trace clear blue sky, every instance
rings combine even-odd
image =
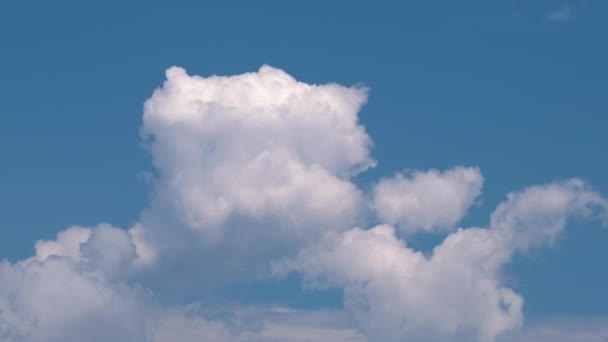
[[[361,186],[405,168],[447,168],[457,165],[478,165],[486,178],[481,206],[473,208],[463,224],[482,225],[505,194],[528,185],[581,176],[600,193],[608,195],[608,133],[608,43],[608,1],[507,0],[503,1],[338,2],[314,1],[297,2],[109,1],[3,1],[0,5],[0,224],[0,257],[15,261],[32,255],[35,240],[53,238],[57,232],[73,224],[90,225],[105,221],[125,228],[137,220],[149,197],[149,188],[141,174],[153,170],[149,156],[139,143],[143,101],[163,82],[165,68],[178,64],[194,75],[233,74],[256,70],[264,63],[283,69],[306,83],[362,84],[370,88],[370,98],[360,117],[374,141],[372,155],[380,164],[357,178]],[[588,222],[575,222],[553,249],[545,248],[519,258],[508,267],[514,288],[526,296],[525,312],[532,317],[557,314],[608,315],[608,274],[606,270],[608,231]]]

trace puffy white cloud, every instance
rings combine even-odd
[[[42,262],[35,261],[27,264],[13,265],[5,261],[0,263],[0,325],[0,340],[10,342],[39,342],[114,341],[146,341],[146,323],[143,317],[144,311],[139,302],[139,294],[133,289],[117,284],[109,283],[98,277],[88,274],[69,258],[55,257]]]
[[[478,168],[472,167],[456,167],[445,171],[431,170],[425,172],[413,171],[406,173],[398,173],[394,177],[381,179],[373,190],[373,205],[378,216],[384,223],[395,225],[406,233],[413,233],[417,231],[437,231],[451,229],[465,215],[466,211],[480,194],[483,182],[483,178]]]
[[[105,223],[92,227],[73,226],[58,233],[56,240],[38,240],[35,245],[35,255],[19,263],[25,265],[35,261],[44,262],[50,257],[66,257],[77,263],[81,261],[84,252],[84,263],[93,264],[91,268],[105,269],[106,273],[113,273],[134,267],[142,267],[150,264],[156,259],[156,251],[147,239],[143,228],[139,223],[127,231],[117,228]]]
[[[3,260],[0,264],[0,340],[7,342],[69,342],[92,341],[140,342],[257,341],[363,341],[364,337],[352,327],[343,323],[339,313],[319,311],[308,312],[277,308],[228,308],[218,312],[206,309],[200,305],[160,304],[141,286],[127,282],[121,277],[106,277],[108,267],[116,276],[116,265],[121,264],[125,256],[134,254],[119,253],[118,257],[112,254],[117,251],[105,243],[119,243],[118,251],[125,248],[121,234],[118,229],[107,226],[92,230],[90,242],[83,243],[81,249],[82,257],[78,262],[66,256],[55,255],[42,261],[34,260],[13,264]],[[91,267],[93,259],[98,267]],[[103,256],[98,254],[101,250],[105,252]]]
[[[367,97],[365,89],[334,84],[310,85],[299,82],[281,70],[265,66],[257,72],[227,77],[191,77],[181,68],[169,68],[166,81],[145,104],[143,130],[158,173],[154,181],[151,204],[142,214],[141,222],[126,230],[104,224],[93,227],[72,227],[58,234],[55,241],[37,241],[35,256],[16,263],[0,261],[0,340],[11,342],[132,341],[153,342],[213,340],[218,341],[470,341],[555,340],[564,330],[542,326],[517,334],[523,322],[523,297],[503,284],[503,268],[515,253],[551,243],[564,229],[569,218],[600,215],[607,220],[608,202],[577,179],[530,187],[511,195],[494,210],[488,227],[453,230],[428,256],[416,251],[396,235],[394,225],[407,236],[422,231],[451,231],[480,194],[483,178],[477,168],[458,167],[444,171],[408,172],[380,180],[372,190],[371,201],[350,179],[375,163],[369,156],[371,141],[356,118]],[[344,292],[344,311],[315,310],[309,312],[273,307],[226,307],[214,312],[200,304],[182,305],[191,292],[181,291],[180,277],[197,289],[216,280],[222,272],[256,274],[258,268],[277,257],[285,257],[271,267],[276,276],[299,271],[311,288],[336,287]],[[371,204],[383,224],[367,230],[355,227]],[[573,340],[590,341],[605,336],[600,328],[594,334],[568,333]],[[179,293],[163,297],[158,288]]]
[[[461,341],[488,340],[505,331],[517,328],[521,325],[522,298],[511,290],[500,286],[497,280],[499,262],[485,259],[494,257],[495,243],[489,235],[489,231],[482,229],[461,230],[451,235],[445,243],[436,250],[430,260],[420,253],[406,247],[406,243],[395,237],[393,229],[389,226],[379,226],[369,230],[355,229],[339,235],[335,234],[329,236],[320,243],[302,251],[295,260],[277,264],[275,271],[281,273],[287,270],[297,270],[306,276],[313,286],[326,286],[344,288],[345,308],[352,313],[372,341],[444,341],[448,339]]]
[[[507,194],[507,200],[499,205],[491,216],[490,227],[500,233],[519,249],[524,250],[546,244],[551,244],[564,229],[569,217],[574,216],[582,217],[596,215],[605,223],[608,223],[608,201],[592,190],[581,179],[570,179],[564,181],[528,187],[522,192]]]
[[[41,262],[45,261],[50,256],[59,256],[68,257],[75,261],[79,261],[81,256],[80,253],[80,245],[88,240],[91,234],[91,229],[86,227],[74,226],[62,231],[57,234],[57,239],[48,241],[42,240],[37,241],[35,245],[36,255],[26,261],[28,262],[34,260]]]
[[[320,311],[306,312],[280,308],[247,307],[225,308],[219,311],[209,310],[198,304],[184,306],[178,303],[159,304],[151,293],[140,284],[132,282],[129,272],[138,269],[136,247],[131,239],[133,228],[128,231],[104,224],[93,227],[72,227],[59,233],[56,241],[38,241],[37,256],[13,264],[3,260],[0,264],[0,340],[8,342],[37,342],[116,341],[167,342],[174,341],[195,342],[203,340],[222,341],[282,341],[286,339],[296,341],[362,341],[364,337],[351,326],[344,323],[339,313]]]
[[[371,141],[356,118],[367,97],[366,90],[360,87],[348,88],[336,84],[312,85],[299,82],[281,70],[264,65],[258,72],[226,77],[215,76],[207,77],[189,76],[183,69],[175,67],[166,70],[167,79],[162,88],[157,89],[145,105],[142,131],[148,142],[159,176],[155,185],[156,200],[163,207],[171,207],[179,220],[191,229],[202,233],[205,240],[219,239],[227,232],[221,228],[230,219],[251,222],[264,222],[263,226],[272,227],[272,235],[281,234],[287,239],[311,240],[327,229],[342,229],[350,227],[360,214],[363,201],[362,193],[349,181],[350,177],[375,164],[368,154]],[[242,223],[244,230],[251,224]]]
[[[523,297],[502,284],[502,268],[516,251],[549,242],[563,229],[568,216],[589,214],[591,208],[599,207],[605,215],[607,208],[606,200],[588,189],[580,180],[574,179],[543,186],[530,187],[518,193],[512,193],[493,213],[490,228],[461,229],[449,235],[428,257],[407,247],[406,242],[397,238],[392,226],[378,226],[368,230],[358,228],[342,233],[331,233],[319,242],[302,250],[297,257],[274,264],[274,273],[280,275],[294,270],[304,275],[312,287],[336,287],[343,288],[345,307],[353,315],[372,341],[400,341],[404,340],[423,341],[493,341],[497,336],[520,328],[523,322]]]
[[[107,225],[101,225],[93,229],[87,242],[80,245],[80,264],[87,268],[90,272],[95,274],[100,277],[111,277],[120,276],[131,271],[134,262],[137,256],[135,245],[132,241],[130,235],[127,231]]]
[[[126,281],[138,257],[136,246],[128,231],[104,223],[93,227],[74,226],[58,233],[56,240],[36,242],[36,256],[14,264],[4,261],[0,263],[0,334],[0,340],[9,342],[96,341],[149,341],[149,327],[156,317],[148,313],[154,306],[143,289],[130,285]]]
[[[135,247],[136,253],[137,256],[133,262],[133,266],[137,268],[148,267],[156,261],[157,255],[157,251],[149,240],[145,233],[145,230],[141,224],[138,223],[128,230],[131,240]]]

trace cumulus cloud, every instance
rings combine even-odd
[[[60,256],[67,257],[75,261],[79,261],[81,256],[80,253],[80,245],[88,240],[91,234],[91,229],[87,227],[75,226],[62,231],[57,234],[57,239],[48,241],[42,240],[37,241],[35,245],[35,255],[27,260],[25,262],[30,262],[34,260],[40,262],[44,262],[49,256]]]
[[[179,220],[189,228],[200,233],[206,241],[219,239],[227,232],[221,228],[229,219],[251,222],[264,222],[264,226],[272,226],[272,234],[281,234],[287,239],[310,240],[326,229],[344,229],[353,224],[360,213],[363,202],[362,194],[349,178],[375,164],[368,154],[371,141],[362,126],[358,124],[357,114],[367,99],[367,91],[361,87],[348,88],[336,84],[312,85],[299,82],[281,70],[264,65],[258,72],[226,77],[215,76],[207,77],[190,76],[181,68],[173,67],[166,71],[167,81],[145,103],[142,131],[148,142],[159,176],[155,187],[156,197],[163,207],[170,206]]]
[[[127,282],[129,273],[134,269],[135,261],[139,258],[135,244],[128,231],[106,224],[101,224],[94,227],[72,227],[59,233],[56,240],[36,242],[36,255],[23,261],[12,264],[6,261],[0,262],[0,340],[9,342],[90,341],[148,341],[149,327],[153,320],[149,312],[152,306],[144,290]]]
[[[13,265],[5,261],[0,262],[0,337],[2,341],[12,342],[89,341],[145,341],[146,324],[144,312],[139,300],[140,294],[134,289],[118,284],[110,283],[103,279],[88,273],[90,269],[82,267],[67,257],[53,257],[41,262],[36,261],[26,264]]]
[[[523,297],[502,283],[502,269],[515,252],[548,243],[563,230],[568,218],[573,215],[588,215],[593,208],[599,208],[604,215],[608,208],[606,200],[590,190],[578,178],[542,186],[534,186],[509,195],[506,201],[499,205],[493,214],[489,228],[477,228],[461,229],[449,235],[428,257],[408,247],[405,241],[398,239],[392,226],[378,226],[368,230],[357,228],[340,234],[330,233],[318,243],[302,250],[297,257],[275,264],[273,270],[278,276],[294,270],[304,275],[312,287],[336,287],[344,290],[344,307],[352,313],[372,341],[400,341],[404,340],[427,341],[492,341],[501,334],[519,329],[523,323]]]
[[[444,171],[430,170],[426,172],[413,171],[406,173],[398,173],[394,177],[381,179],[373,190],[373,205],[376,212],[381,221],[388,224],[395,225],[406,233],[413,233],[417,231],[438,231],[451,229],[463,217],[476,198],[480,195],[483,182],[483,178],[479,169],[474,167],[458,167]]]
[[[571,179],[540,186],[531,186],[520,192],[508,194],[505,202],[501,203],[491,215],[490,227],[509,240],[511,245],[521,250],[525,250],[547,244],[551,244],[564,229],[568,219],[573,216],[584,217],[596,216],[604,224],[608,223],[608,201],[592,190],[581,179]]]
[[[489,341],[498,334],[517,328],[521,325],[521,310],[523,303],[521,296],[506,288],[499,286],[497,279],[499,267],[506,256],[494,254],[497,242],[493,241],[489,231],[482,229],[462,230],[450,236],[434,253],[430,259],[406,246],[405,242],[397,238],[391,226],[379,226],[368,230],[356,229],[340,234],[332,234],[318,244],[303,250],[296,259],[275,265],[275,272],[282,273],[288,270],[297,270],[307,278],[311,286],[336,287],[344,289],[344,305],[372,341],[443,341],[450,338],[460,341],[474,340]]]
[[[94,267],[105,268],[96,263],[106,262],[106,269],[111,266],[113,257],[115,263],[120,263],[114,266],[116,270],[134,267],[142,267],[152,263],[156,256],[156,251],[147,239],[143,228],[139,223],[127,231],[102,223],[94,227],[73,226],[58,233],[56,240],[40,240],[35,243],[35,255],[19,263],[26,265],[34,261],[43,263],[50,257],[66,257],[77,263],[81,261],[84,244],[85,262],[95,263]],[[134,257],[125,257],[124,253],[129,254],[134,253]],[[130,264],[120,264],[121,257],[125,263],[127,260]]]
[[[235,76],[192,77],[179,67],[169,68],[166,82],[145,102],[142,132],[156,169],[150,206],[143,210],[140,221],[127,230],[103,223],[92,227],[73,226],[59,233],[55,240],[36,242],[34,256],[15,263],[0,261],[0,340],[11,342],[131,341],[154,342],[183,341],[470,341],[553,340],[562,331],[535,327],[522,333],[524,297],[504,284],[504,267],[515,254],[553,243],[571,218],[599,217],[607,222],[608,202],[578,178],[528,188],[508,195],[492,214],[487,228],[454,228],[480,195],[484,178],[477,167],[456,167],[448,170],[406,171],[378,181],[367,194],[352,181],[354,176],[376,164],[370,155],[371,140],[358,122],[358,113],[368,98],[365,88],[334,85],[308,85],[280,70],[264,65],[259,71]],[[309,288],[338,288],[344,293],[343,309],[302,311],[274,305],[249,307],[232,303],[215,310],[179,286],[180,279],[197,289],[215,281],[221,273],[244,269],[250,277],[269,265],[275,277],[297,271]],[[409,235],[429,231],[447,233],[444,241],[428,256],[408,246]],[[569,334],[575,339],[591,341],[604,333],[598,329],[596,335]],[[376,218],[381,224],[369,229],[353,228]],[[159,288],[174,295],[163,296]]]
[[[0,340],[8,342],[41,342],[112,341],[121,342],[224,341],[363,341],[364,337],[337,312],[319,310],[308,312],[276,307],[230,307],[213,310],[200,304],[160,303],[148,290],[137,283],[132,282],[127,274],[137,259],[134,244],[129,241],[130,232],[105,224],[92,227],[73,227],[59,233],[56,241],[40,241],[38,255],[27,260],[13,264],[6,261],[0,263]],[[60,246],[63,248],[52,248],[48,246]]]

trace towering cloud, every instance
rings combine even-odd
[[[228,77],[213,76],[205,78],[187,75],[183,69],[175,67],[167,70],[167,80],[145,104],[143,132],[147,138],[159,174],[155,199],[164,207],[171,207],[178,219],[189,228],[201,233],[206,240],[218,239],[227,232],[222,226],[232,218],[232,224],[240,220],[262,222],[272,229],[272,234],[282,234],[288,239],[308,240],[328,229],[343,229],[354,223],[362,207],[362,194],[349,178],[375,164],[369,155],[370,140],[362,126],[358,124],[357,114],[368,97],[364,88],[348,88],[335,84],[315,86],[299,82],[283,71],[264,65],[258,72]]]

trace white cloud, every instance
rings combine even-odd
[[[511,193],[507,195],[507,200],[499,205],[491,216],[490,227],[494,230],[499,231],[501,235],[508,239],[513,246],[521,250],[525,250],[547,244],[551,244],[564,229],[569,217],[575,216],[584,217],[596,215],[603,223],[607,223],[608,201],[593,191],[581,179],[572,179],[564,181],[551,183],[543,186],[532,186],[519,193]]]
[[[427,341],[492,341],[499,335],[519,329],[523,323],[523,297],[502,284],[502,269],[515,252],[548,243],[563,230],[569,215],[588,215],[593,207],[597,207],[605,214],[607,209],[606,200],[590,190],[578,179],[532,187],[511,195],[494,211],[489,229],[475,228],[461,229],[449,235],[428,257],[407,247],[406,242],[397,238],[391,226],[378,226],[369,230],[355,229],[342,233],[330,233],[318,243],[302,250],[296,258],[277,263],[274,267],[275,274],[282,275],[294,270],[304,275],[312,287],[335,287],[344,289],[344,306],[373,341],[400,341],[404,340]]]
[[[147,267],[155,263],[157,256],[157,252],[155,248],[148,239],[145,233],[145,230],[141,224],[138,223],[128,230],[131,240],[135,247],[136,253],[137,256],[133,262],[133,266],[137,268]]]
[[[466,211],[480,194],[483,182],[483,178],[478,168],[457,167],[443,172],[432,170],[424,172],[413,171],[408,173],[399,173],[391,178],[381,179],[373,191],[373,203],[378,216],[384,223],[395,225],[407,233],[414,233],[418,231],[438,231],[451,229],[465,215]]]
[[[434,253],[432,259],[427,259],[420,253],[406,247],[406,243],[395,237],[393,228],[386,226],[379,226],[369,230],[355,229],[339,235],[330,235],[319,244],[303,250],[295,260],[278,264],[274,270],[280,274],[288,270],[297,270],[309,279],[311,286],[343,287],[345,307],[354,317],[372,341],[444,341],[448,339],[460,341],[486,341],[503,332],[518,328],[522,323],[521,309],[523,302],[521,296],[506,288],[499,286],[497,279],[500,264],[505,256],[493,254],[497,247],[487,231],[482,229],[461,230],[451,235]]]
[[[153,263],[156,257],[156,251],[147,239],[143,228],[139,223],[126,232],[121,229],[102,222],[94,227],[73,226],[58,233],[56,240],[38,240],[35,245],[35,255],[19,263],[26,265],[32,262],[44,262],[50,257],[66,257],[77,263],[81,261],[83,244],[88,254],[85,259],[89,262],[106,262],[108,267],[112,263],[109,259],[114,258],[116,263],[123,253],[131,253],[134,247],[135,257],[130,265],[120,265],[120,268],[143,267]],[[113,255],[105,256],[110,250]],[[127,256],[127,260],[132,259]]]
[[[28,262],[35,260],[43,263],[49,256],[61,256],[68,257],[75,261],[79,261],[81,256],[80,253],[80,245],[89,239],[91,232],[91,228],[77,226],[73,226],[57,234],[57,239],[48,241],[42,240],[37,241],[35,245],[36,255],[25,261]]]
[[[198,304],[183,306],[179,304],[160,305],[142,286],[126,283],[126,277],[107,277],[107,266],[116,276],[116,265],[121,264],[125,255],[135,255],[122,253],[117,258],[114,247],[105,244],[110,242],[122,244],[122,234],[129,234],[107,225],[92,231],[91,241],[82,244],[79,262],[67,257],[55,255],[42,261],[32,260],[28,263],[11,264],[5,261],[0,263],[0,340],[7,342],[69,342],[92,341],[139,342],[258,341],[363,341],[364,337],[351,326],[343,323],[340,313],[320,310],[309,312],[269,307],[228,308],[218,312],[206,309]],[[91,260],[100,267],[92,267]],[[104,255],[96,254],[103,249]]]
[[[147,138],[159,175],[155,190],[155,200],[163,206],[172,208],[178,219],[192,230],[200,232],[205,240],[221,239],[227,232],[221,228],[230,219],[263,222],[272,228],[271,235],[281,234],[286,239],[311,240],[327,229],[345,229],[354,223],[361,211],[363,198],[356,186],[349,181],[350,177],[375,164],[368,154],[371,141],[357,120],[357,114],[368,97],[364,88],[347,88],[336,84],[310,85],[299,82],[281,70],[264,65],[258,72],[227,77],[213,76],[205,78],[187,75],[183,69],[174,67],[167,70],[167,81],[145,103],[143,133]]]
[[[367,215],[368,205],[365,195],[351,180],[353,176],[373,166],[375,162],[369,155],[371,140],[358,122],[358,113],[367,100],[367,89],[360,87],[346,87],[336,84],[312,85],[300,82],[281,70],[263,65],[258,71],[234,76],[190,76],[182,68],[172,67],[166,71],[167,79],[144,104],[142,135],[158,172],[153,184],[151,205],[143,211],[140,221],[140,232],[155,255],[147,263],[157,260],[163,270],[175,270],[174,263],[179,263],[184,274],[177,274],[175,281],[195,292],[194,287],[212,287],[226,279],[254,277],[258,269],[271,259],[295,252],[303,244],[316,240],[328,230],[342,231],[353,227]],[[202,271],[193,276],[187,267],[196,267]],[[214,273],[213,279],[204,276],[204,272]]]
[[[145,341],[146,323],[138,298],[139,294],[135,290],[116,284],[109,283],[97,277],[88,275],[70,259],[61,257],[50,258],[43,262],[32,262],[26,265],[12,265],[5,261],[0,264],[0,336],[0,340],[10,342],[47,342],[106,341]]]
[[[567,21],[571,19],[572,19],[574,13],[573,12],[573,8],[570,6],[566,6],[559,8],[547,14],[547,18],[552,21]]]
[[[365,88],[301,84],[283,71],[265,66],[257,72],[227,77],[188,76],[182,68],[169,68],[166,81],[145,104],[143,129],[157,170],[150,207],[144,210],[141,221],[127,231],[104,223],[93,227],[72,227],[58,234],[56,240],[36,242],[36,255],[16,263],[0,261],[0,340],[9,342],[136,341],[149,342],[187,341],[392,341],[495,341],[556,341],[563,336],[586,342],[606,337],[598,323],[588,335],[575,323],[570,331],[545,323],[521,332],[523,297],[503,284],[503,268],[514,254],[552,243],[564,229],[569,218],[599,215],[608,220],[608,202],[577,178],[529,188],[508,195],[492,214],[488,227],[452,230],[480,194],[483,178],[477,168],[458,167],[444,171],[408,172],[380,180],[370,194],[364,194],[350,179],[375,163],[369,155],[371,141],[356,116],[368,97]],[[189,294],[180,292],[179,276],[197,290],[227,273],[255,275],[258,268],[279,257],[272,269],[276,276],[298,271],[312,288],[331,287],[344,291],[344,310],[301,311],[277,307],[226,306],[214,311],[201,304],[183,305]],[[360,222],[370,204],[382,222],[394,225],[407,236],[422,231],[451,232],[429,257],[409,247],[388,224],[369,229],[351,228]],[[178,293],[167,297],[153,290],[160,288]]]
[[[0,263],[0,340],[7,342],[74,342],[78,341],[155,342],[170,342],[174,341],[197,342],[202,340],[221,341],[363,341],[364,337],[353,327],[344,323],[340,313],[318,310],[309,312],[269,307],[249,307],[225,308],[219,311],[209,310],[200,305],[161,304],[141,285],[131,282],[129,272],[137,259],[134,244],[129,240],[130,232],[104,224],[93,227],[72,227],[58,234],[58,241],[41,241],[38,246],[60,246],[68,248],[55,248],[43,258],[41,254],[24,261],[13,264],[6,261]],[[41,248],[39,252],[44,253],[50,249]]]

